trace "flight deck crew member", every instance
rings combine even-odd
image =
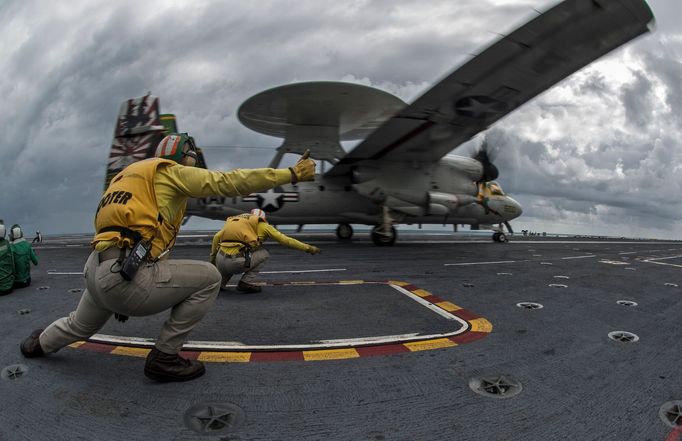
[[[30,264],[38,265],[38,260],[36,254],[31,245],[25,240],[20,226],[16,224],[11,227],[9,237],[11,242],[10,247],[11,248],[14,262],[14,288],[20,288],[27,287],[31,284],[30,269]]]
[[[260,270],[269,257],[269,253],[263,246],[263,242],[270,237],[285,246],[315,255],[320,252],[319,248],[299,241],[280,232],[274,227],[268,224],[265,212],[260,209],[254,209],[249,213],[245,213],[227,218],[223,228],[213,237],[210,261],[215,264],[222,276],[222,285],[224,286],[233,274],[243,274],[237,286],[238,291],[249,293],[261,292],[261,287],[254,283]]]
[[[219,292],[221,277],[216,268],[208,262],[163,259],[174,243],[184,216],[187,198],[221,195],[229,197],[261,191],[291,182],[313,180],[315,165],[306,152],[296,164],[288,169],[238,169],[223,173],[194,167],[197,157],[193,140],[185,133],[168,135],[158,144],[155,157],[133,163],[114,177],[102,198],[95,214],[95,234],[92,244],[94,249],[85,265],[86,288],[78,306],[69,316],[57,320],[44,330],[36,330],[21,343],[21,351],[25,357],[39,357],[54,352],[75,341],[86,339],[103,327],[112,314],[124,321],[129,316],[148,316],[170,308],[170,316],[163,325],[153,348],[147,356],[144,372],[147,377],[159,381],[186,381],[202,376],[206,369],[200,361],[186,359],[178,355],[188,335],[207,312]],[[139,256],[142,263],[134,273],[133,256]]]
[[[3,223],[0,221],[0,295],[10,294],[13,290],[14,280],[14,267],[13,258],[9,242],[5,239],[6,229]]]

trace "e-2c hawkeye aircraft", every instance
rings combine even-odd
[[[219,197],[190,200],[186,214],[221,220],[257,207],[267,212],[269,221],[276,224],[339,224],[335,234],[341,239],[350,239],[353,233],[352,224],[374,225],[371,235],[375,245],[392,245],[396,239],[395,223],[417,224],[470,225],[472,229],[492,229],[494,241],[506,242],[504,227],[513,234],[509,221],[521,215],[523,208],[496,183],[498,171],[489,158],[485,141],[473,157],[447,154],[532,98],[596,59],[647,31],[653,15],[644,0],[565,0],[499,40],[448,75],[410,105],[383,91],[362,85],[338,82],[310,82],[285,85],[264,91],[246,100],[238,110],[238,117],[244,125],[260,133],[284,138],[269,166],[277,168],[285,154],[301,154],[309,148],[312,157],[321,163],[321,172],[314,181],[282,186],[266,192],[228,199]],[[149,95],[125,101],[120,110],[109,161],[107,181],[129,163],[152,156],[156,146],[165,134],[177,131],[174,114],[159,115],[158,97]],[[341,146],[341,141],[363,140],[347,154]],[[198,166],[207,167],[200,150]]]

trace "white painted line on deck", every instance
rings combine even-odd
[[[331,269],[320,269],[302,270],[280,271],[263,271],[259,273],[264,274],[274,274],[297,273],[302,273],[325,272],[330,272],[345,271],[348,269],[342,268],[333,268]],[[47,270],[47,275],[83,275],[83,272],[63,272]]]
[[[512,263],[521,262],[525,262],[529,260],[509,260],[507,261],[497,261],[481,262],[477,262],[455,263],[448,263],[442,264],[445,266],[463,266],[478,265],[501,264]]]
[[[334,268],[330,269],[320,269],[302,270],[298,270],[276,271],[262,271],[259,273],[264,274],[276,274],[299,273],[303,273],[324,272],[328,272],[345,271],[348,269],[342,268]]]
[[[631,252],[619,252],[619,255],[624,255],[635,254],[638,252],[633,251]]]
[[[678,256],[673,256],[657,258],[653,258],[642,260],[643,262],[669,266],[677,267],[682,268],[682,265],[678,264],[667,263],[663,262],[659,262],[659,260],[664,260],[682,258],[682,255],[676,255]]]
[[[468,327],[467,323],[458,317],[443,309],[429,302],[409,291],[399,286],[395,285],[388,285],[390,286],[413,300],[428,308],[434,312],[449,320],[453,320],[459,322],[462,326],[464,330]]]
[[[433,304],[413,293],[397,285],[388,284],[393,288],[439,315],[460,325],[457,329],[449,332],[424,335],[425,334],[414,333],[343,339],[337,339],[319,340],[301,344],[281,344],[259,345],[246,344],[238,341],[188,341],[183,345],[183,349],[188,350],[213,351],[232,351],[287,350],[308,350],[330,348],[340,348],[362,346],[366,345],[399,343],[452,337],[463,333],[469,330],[470,326],[467,321]],[[87,339],[92,342],[108,344],[152,348],[156,339],[151,338],[120,336],[101,334],[96,334]]]
[[[584,256],[579,256],[563,257],[560,259],[565,260],[574,259],[593,258],[597,256],[595,255],[582,255]]]
[[[297,350],[310,350],[330,348],[342,348],[381,344],[388,344],[446,338],[461,334],[467,330],[468,326],[463,326],[455,331],[425,335],[416,333],[359,338],[320,340],[302,344],[271,344],[261,345],[247,344],[236,341],[187,341],[183,346],[183,350],[206,351],[237,351],[241,352],[250,351]],[[95,334],[87,340],[96,343],[137,347],[152,348],[156,339],[150,338],[118,336],[103,334]]]
[[[672,256],[664,257],[652,258],[646,259],[643,261],[651,261],[666,260],[671,259],[682,258],[682,255],[675,255],[677,256]]]

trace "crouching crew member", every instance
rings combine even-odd
[[[269,257],[269,253],[263,246],[263,242],[270,237],[285,246],[315,255],[320,252],[319,248],[299,241],[280,232],[266,221],[266,215],[264,211],[259,209],[254,209],[249,213],[228,217],[223,228],[213,237],[210,261],[215,264],[222,276],[223,287],[234,274],[243,274],[237,286],[237,290],[246,293],[261,292],[261,287],[255,284],[259,272]]]
[[[130,165],[113,178],[98,207],[95,216],[95,236],[92,243],[94,249],[84,266],[86,288],[76,309],[69,316],[57,320],[44,330],[36,330],[21,343],[21,351],[25,357],[37,357],[54,352],[76,341],[86,339],[102,328],[113,313],[122,322],[129,316],[148,316],[170,308],[170,315],[163,325],[153,348],[147,356],[144,370],[145,376],[158,381],[186,381],[202,376],[206,370],[200,361],[182,358],[179,353],[189,334],[205,315],[219,292],[221,277],[216,268],[208,262],[163,259],[173,246],[185,213],[188,197],[224,196],[229,197],[262,191],[291,182],[313,180],[315,165],[306,152],[294,166],[288,169],[238,169],[227,172],[212,171],[195,167],[197,155],[193,140],[185,133],[166,136],[157,147],[155,158],[143,160]]]
[[[21,288],[30,286],[31,281],[30,270],[31,272],[30,264],[38,265],[38,260],[36,254],[31,245],[25,239],[20,226],[16,224],[11,227],[9,237],[11,242],[10,247],[11,248],[14,262],[14,288]]]

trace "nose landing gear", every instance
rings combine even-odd
[[[507,237],[503,232],[495,232],[492,237],[494,242],[508,242],[508,238]]]
[[[493,241],[503,243],[508,242],[509,240],[507,236],[503,231],[503,224],[507,229],[510,234],[513,235],[513,231],[511,226],[509,222],[499,223],[498,227],[494,233],[492,237]]]

